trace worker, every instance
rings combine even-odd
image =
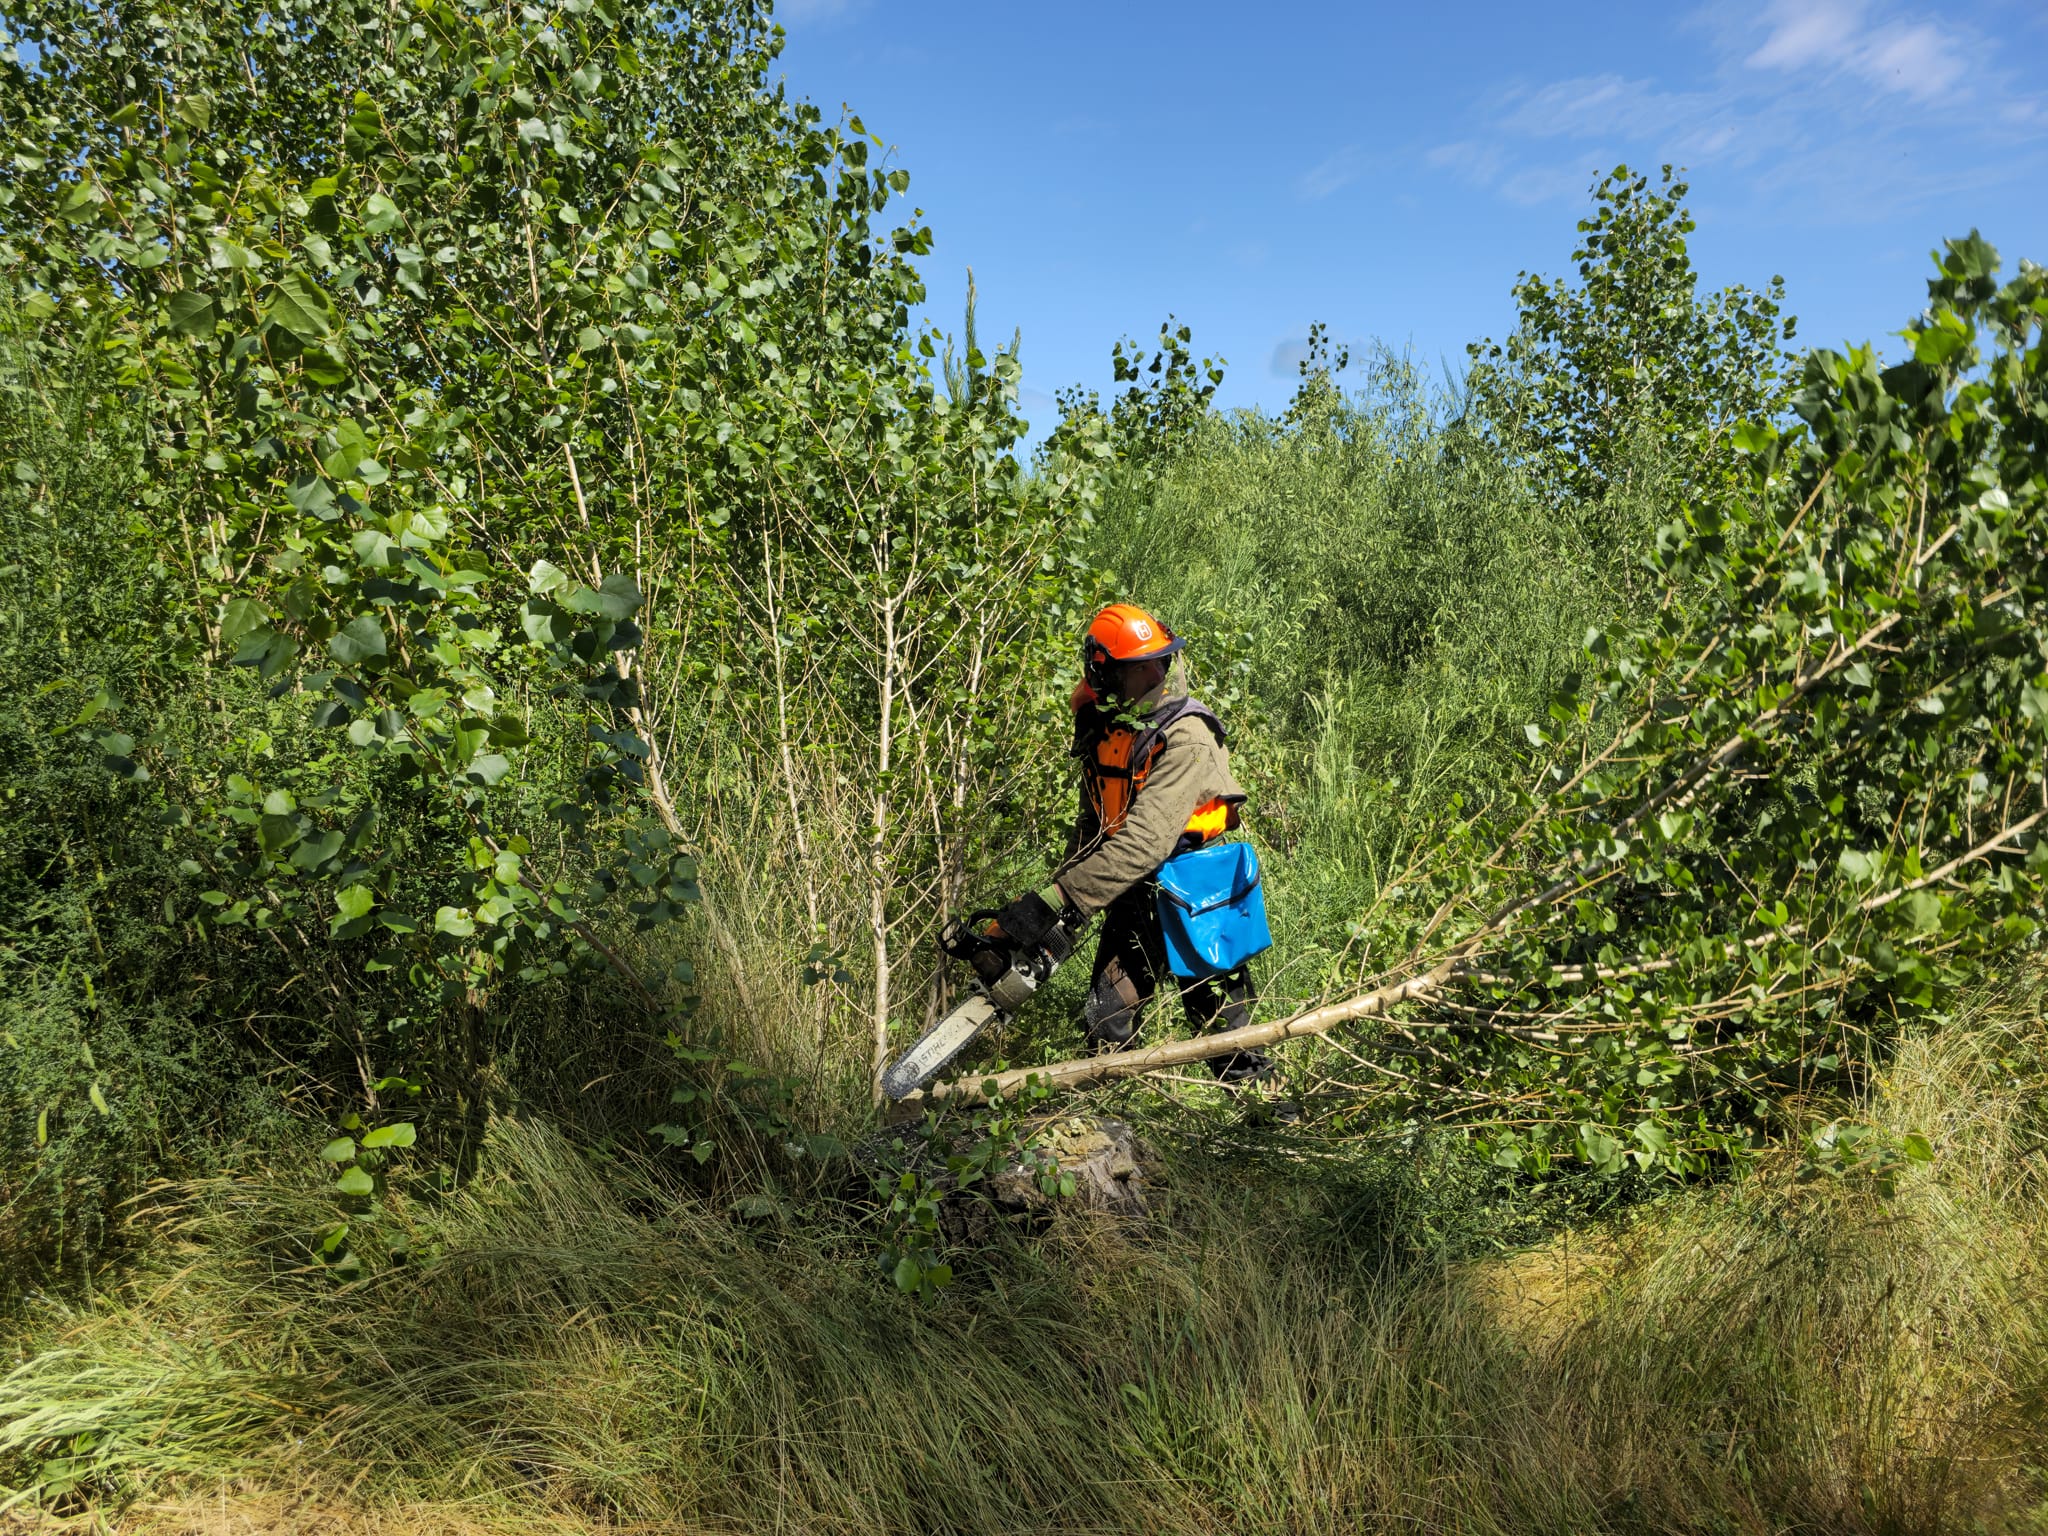
[[[1185,642],[1143,608],[1116,602],[1096,615],[1083,637],[1082,680],[1073,692],[1073,754],[1080,762],[1080,805],[1068,852],[1050,885],[1012,901],[996,918],[1002,932],[1020,944],[1034,943],[1056,923],[1075,933],[1096,912],[1105,914],[1083,1017],[1089,1044],[1099,1052],[1130,1048],[1162,978],[1176,986],[1188,1021],[1198,1032],[1249,1025],[1257,997],[1247,963],[1220,975],[1184,981],[1170,973],[1157,904],[1156,876],[1169,857],[1206,845],[1236,828],[1246,795],[1230,770],[1224,725],[1209,707],[1187,695],[1177,659]],[[1261,1050],[1243,1050],[1208,1059],[1211,1071],[1225,1084],[1241,1084],[1271,1073],[1271,1062]]]

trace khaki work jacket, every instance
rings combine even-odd
[[[1083,788],[1067,859],[1054,877],[1067,898],[1084,916],[1099,911],[1128,889],[1155,874],[1173,850],[1195,809],[1217,798],[1237,805],[1248,797],[1230,770],[1228,752],[1202,717],[1186,714],[1168,724],[1146,779],[1133,798],[1122,825],[1104,836]],[[1167,698],[1185,692],[1176,675],[1137,703],[1133,713],[1147,716]]]

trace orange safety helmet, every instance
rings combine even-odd
[[[1104,608],[1092,620],[1083,638],[1083,675],[1087,686],[1099,697],[1109,696],[1109,668],[1121,663],[1169,657],[1181,651],[1185,643],[1169,627],[1133,604],[1117,603]]]

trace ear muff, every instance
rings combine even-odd
[[[1083,680],[1098,699],[1107,698],[1111,691],[1110,669],[1114,664],[1114,659],[1106,647],[1091,635],[1084,638],[1082,662]]]

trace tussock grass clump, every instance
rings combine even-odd
[[[1135,1229],[1068,1212],[1044,1240],[980,1257],[939,1305],[909,1303],[881,1281],[861,1233],[827,1204],[788,1224],[740,1225],[636,1166],[592,1160],[543,1122],[498,1121],[478,1181],[447,1200],[393,1199],[381,1227],[412,1259],[345,1286],[310,1262],[307,1236],[333,1217],[323,1191],[278,1173],[191,1186],[158,1213],[154,1262],[91,1307],[44,1310],[0,1388],[7,1483],[108,1502],[233,1486],[297,1491],[313,1507],[463,1506],[663,1529],[835,1531],[1657,1531],[2026,1529],[2039,1478],[2048,1289],[2037,1017],[2015,1009],[1902,1050],[1867,1113],[1883,1134],[1927,1133],[1938,1153],[1883,1194],[1865,1181],[1798,1181],[1791,1156],[1742,1185],[1651,1204],[1603,1237],[1458,1263],[1394,1225],[1355,1220],[1361,1183],[1326,1174],[1312,1181],[1178,1157],[1171,1206]]]
[[[2036,1108],[2041,1084],[2038,1014],[1905,1042],[1865,1111],[1880,1137],[1925,1133],[1937,1149],[1933,1166],[1900,1174],[1889,1198],[1870,1182],[1801,1181],[1798,1153],[1775,1154],[1742,1189],[1713,1191],[1653,1210],[1617,1236],[1589,1243],[1576,1234],[1471,1272],[1498,1320],[1561,1389],[1550,1422],[1582,1446],[1570,1459],[1664,1528],[1698,1529],[1703,1506],[1771,1528],[1933,1532],[1977,1518],[1995,1529],[2035,1529],[2024,1513],[2042,1497],[2041,1381],[2048,1364],[2048,1178]]]

